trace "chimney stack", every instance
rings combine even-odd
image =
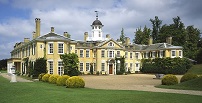
[[[152,45],[153,43],[153,38],[150,36],[149,38],[148,45]]]
[[[36,32],[34,31],[32,32],[33,36],[33,39],[37,38],[36,37]]]
[[[107,34],[106,37],[107,38],[109,39],[110,38],[110,34]]]
[[[84,41],[87,41],[88,36],[88,32],[85,32],[84,35]]]
[[[166,43],[171,44],[172,44],[172,37],[171,36],[166,38]]]
[[[36,26],[36,33],[35,38],[40,36],[40,18],[36,18],[35,20]]]
[[[30,41],[30,38],[24,38],[24,43],[26,43]]]
[[[130,44],[130,39],[131,38],[127,37],[125,39],[125,44],[128,45]]]
[[[51,27],[51,33],[54,33],[54,27]]]

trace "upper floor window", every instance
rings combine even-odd
[[[86,57],[90,57],[90,50],[86,50]]]
[[[48,43],[48,54],[53,54],[53,43]]]
[[[83,50],[80,50],[80,57],[84,57],[83,54]]]
[[[120,57],[120,51],[117,51],[117,57]]]
[[[64,52],[64,43],[58,43],[58,52],[59,54],[63,54]]]
[[[125,52],[125,58],[128,58],[128,52]]]
[[[105,50],[101,50],[101,57],[105,57]]]
[[[113,58],[114,56],[114,51],[110,50],[109,52],[108,50],[108,57]]]
[[[132,56],[132,52],[130,52],[130,58],[134,57]]]
[[[136,60],[137,59],[139,59],[139,53],[135,53]]]

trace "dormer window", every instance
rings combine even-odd
[[[115,45],[111,42],[107,45],[109,46],[113,46]]]

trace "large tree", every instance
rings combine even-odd
[[[202,48],[198,47],[198,43],[200,42],[200,30],[196,28],[195,28],[192,26],[187,26],[186,31],[186,37],[184,45],[183,44],[184,50],[184,55],[189,58],[194,59],[196,59],[197,54],[198,54],[200,49]]]
[[[153,42],[156,43],[158,42],[158,37],[160,30],[162,22],[163,21],[159,19],[158,16],[155,16],[155,19],[150,19],[150,20],[152,24],[152,28],[153,26],[152,31],[152,35],[151,35],[153,39]]]
[[[66,74],[70,76],[77,76],[79,74],[78,67],[79,60],[77,54],[73,53],[68,53],[70,54],[66,54],[60,55],[61,60],[62,58],[64,69],[64,74]]]

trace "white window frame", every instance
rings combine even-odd
[[[171,50],[171,58],[175,58],[176,56],[176,50]]]
[[[86,71],[90,71],[90,63],[88,62],[86,62]]]
[[[104,58],[105,56],[105,50],[102,49],[101,52],[101,57]]]
[[[85,63],[81,62],[79,65],[79,71],[83,72],[84,71],[83,68],[84,70],[84,65],[83,64]],[[81,67],[81,65],[82,65],[82,66]]]
[[[83,59],[84,55],[84,51],[85,50],[81,49],[79,51],[79,57],[82,57]],[[81,53],[82,50],[82,55]]]
[[[101,71],[105,71],[105,63],[101,63]]]
[[[120,56],[120,51],[117,51],[117,56],[120,57],[121,55]]]
[[[128,58],[128,52],[126,50],[125,54],[125,58]]]
[[[36,47],[35,44],[32,44],[32,55],[35,55],[35,51]]]
[[[58,54],[64,54],[64,42],[58,42]],[[60,44],[62,44],[62,48],[61,49]]]
[[[53,60],[48,60],[49,70],[49,74],[53,74],[53,73],[54,69],[53,71],[54,65]]]
[[[48,45],[48,54],[53,54],[54,52],[54,46],[53,42],[49,42]]]
[[[135,52],[135,55],[136,59],[139,59],[139,52]]]
[[[108,45],[110,47],[114,47],[114,43],[113,42],[109,42]]]
[[[110,58],[114,58],[115,57],[114,54],[114,50],[109,50],[108,53],[108,57]]]
[[[64,71],[63,73],[63,62],[62,61],[58,61],[58,75],[63,75]]]
[[[90,58],[90,50],[88,49],[86,49],[86,57],[89,58]]]
[[[183,56],[182,57],[183,53],[181,49],[180,51],[179,49],[178,54],[181,59]]]
[[[133,52],[130,52],[130,59],[134,58],[133,57]]]

